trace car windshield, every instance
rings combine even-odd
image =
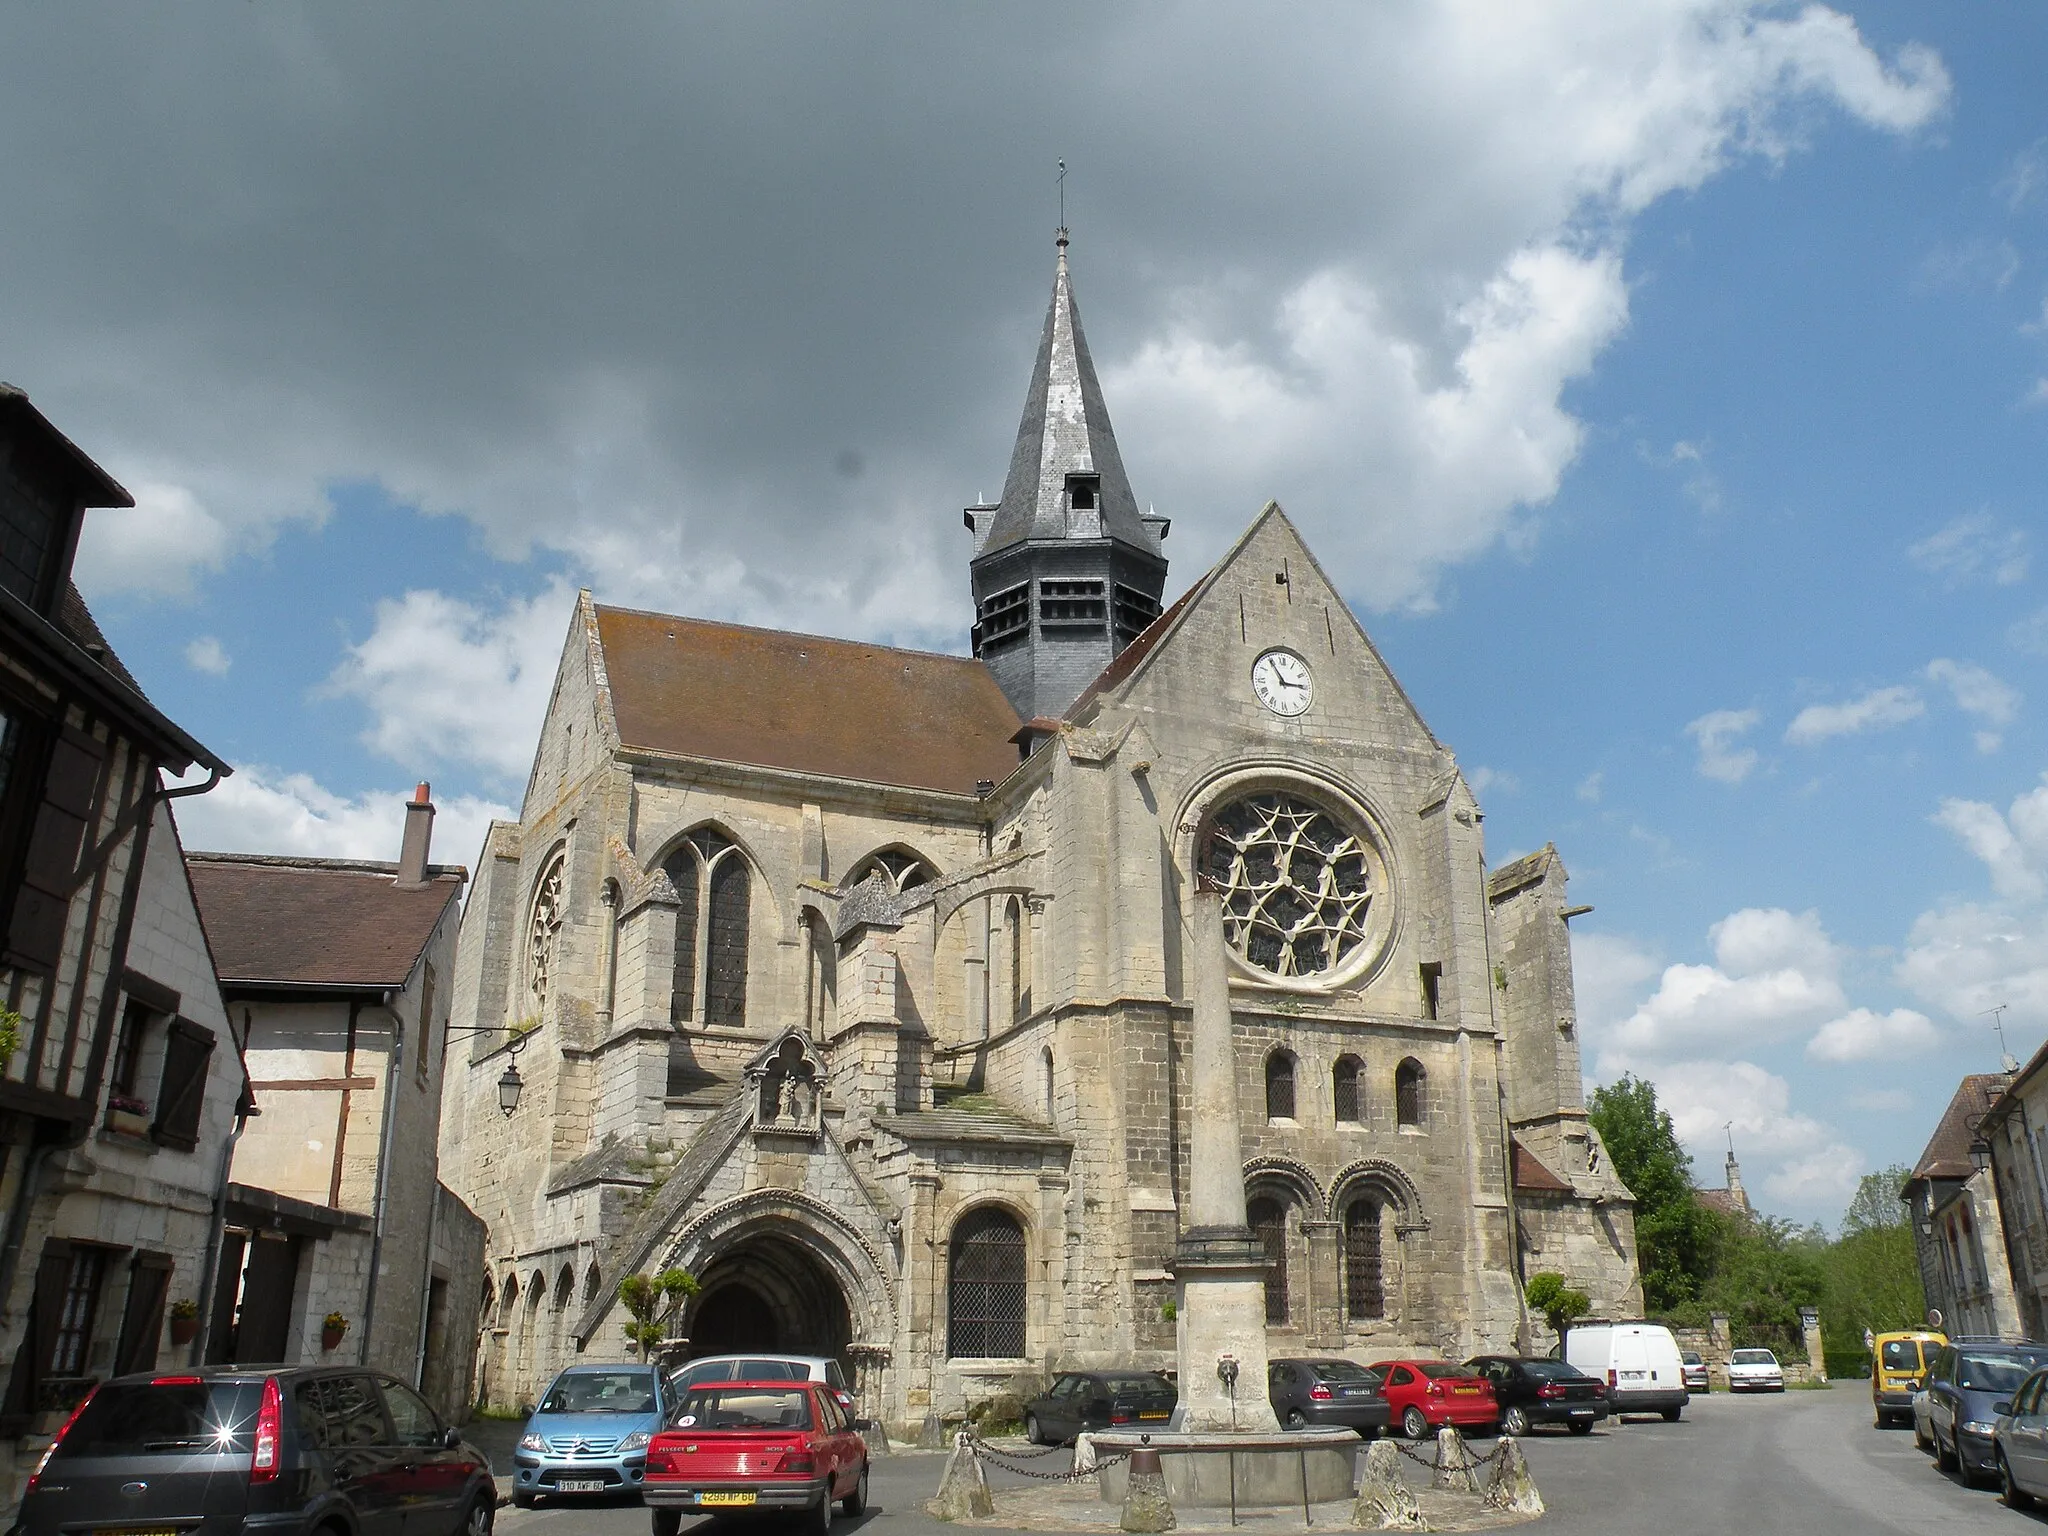
[[[1919,1344],[1912,1340],[1889,1340],[1881,1346],[1881,1358],[1883,1367],[1888,1370],[1899,1371],[1917,1371],[1921,1364]]]
[[[1963,1391],[2008,1392],[2017,1387],[2042,1360],[2038,1357],[2017,1355],[2003,1356],[1964,1354],[1961,1359],[1958,1385]]]
[[[1354,1362],[1343,1360],[1314,1361],[1310,1367],[1318,1378],[1327,1381],[1372,1383],[1380,1380],[1377,1374]]]
[[[1739,1349],[1734,1351],[1731,1357],[1731,1364],[1773,1366],[1778,1363],[1773,1353],[1766,1349]]]
[[[756,1381],[805,1380],[809,1375],[808,1367],[801,1362],[788,1359],[751,1357],[702,1360],[684,1367],[673,1379],[679,1388],[699,1381],[752,1380]]]
[[[1527,1375],[1539,1381],[1561,1381],[1587,1379],[1582,1372],[1565,1362],[1545,1359],[1537,1359],[1520,1362]]]
[[[1432,1379],[1472,1378],[1476,1374],[1466,1367],[1446,1362],[1421,1362],[1416,1366],[1423,1374]]]
[[[1171,1393],[1172,1389],[1159,1378],[1147,1375],[1102,1377],[1102,1389],[1112,1396],[1125,1397],[1158,1396]]]
[[[206,1382],[195,1377],[106,1385],[94,1393],[53,1454],[53,1459],[113,1456],[191,1455],[197,1453],[250,1454],[262,1393],[261,1382]]]
[[[771,1429],[806,1430],[813,1427],[809,1392],[801,1388],[779,1389],[753,1386],[706,1386],[690,1389],[682,1400],[675,1423],[679,1427],[703,1431]]]
[[[587,1371],[559,1376],[544,1397],[537,1411],[544,1414],[569,1414],[611,1412],[647,1414],[655,1411],[654,1378],[650,1370],[621,1369],[617,1371]]]

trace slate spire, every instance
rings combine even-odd
[[[1166,566],[1161,547],[1169,520],[1140,511],[1124,469],[1073,295],[1066,228],[1059,229],[1053,290],[1001,501],[966,509],[965,522],[976,538],[971,573],[976,606],[975,647],[1019,713],[1026,719],[1061,714],[1095,676],[1159,611]]]

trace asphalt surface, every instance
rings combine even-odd
[[[1967,1489],[1914,1448],[1911,1431],[1873,1428],[1867,1384],[1842,1382],[1829,1391],[1733,1398],[1723,1394],[1695,1398],[1678,1424],[1635,1418],[1580,1438],[1540,1430],[1523,1441],[1536,1480],[1549,1508],[1542,1530],[1616,1536],[1724,1536],[1727,1531],[1785,1531],[1807,1536],[2048,1530],[2048,1518],[2005,1510],[1994,1491]],[[858,1521],[839,1517],[833,1536],[932,1536],[961,1530],[927,1518],[921,1506],[936,1488],[944,1458],[936,1453],[900,1453],[874,1461],[870,1511]],[[497,1529],[507,1536],[646,1536],[650,1519],[636,1501],[499,1511]],[[700,1536],[722,1536],[719,1525],[705,1520],[683,1528]],[[994,1472],[989,1481],[999,1490],[1020,1480]],[[731,1522],[733,1532],[768,1531],[766,1525]]]

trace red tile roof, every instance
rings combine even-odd
[[[394,884],[396,865],[194,852],[187,855],[193,888],[222,983],[228,985],[395,989],[406,984],[447,908],[458,898],[467,874],[460,867],[432,866],[427,884],[409,888]]]
[[[980,660],[600,606],[597,621],[620,737],[627,747],[850,780],[971,795],[978,780],[1000,781],[1018,766],[1018,717]]]
[[[1912,1179],[1969,1179],[1975,1171],[1968,1151],[1976,1129],[1972,1122],[1978,1121],[2011,1080],[2007,1073],[1969,1074],[1961,1081],[1912,1174]]]

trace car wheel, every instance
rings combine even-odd
[[[1045,1444],[1038,1420],[1035,1414],[1027,1413],[1024,1422],[1027,1441],[1033,1445]]]
[[[532,1509],[536,1502],[536,1495],[528,1491],[515,1489],[512,1495],[512,1502],[515,1507],[522,1509]]]
[[[660,1508],[652,1510],[652,1536],[678,1536],[681,1523],[681,1511],[676,1509]]]
[[[827,1487],[816,1506],[809,1511],[804,1524],[814,1536],[827,1536],[834,1520],[835,1508],[828,1483]]]
[[[495,1502],[490,1496],[479,1496],[471,1505],[462,1528],[463,1536],[490,1536],[494,1524]]]
[[[1914,1435],[1915,1447],[1924,1454],[1932,1451],[1933,1447],[1930,1441],[1922,1429],[1917,1414],[1912,1418],[1912,1424]]]
[[[858,1517],[865,1513],[868,1504],[869,1488],[869,1465],[864,1459],[854,1491],[844,1498],[841,1505],[843,1512],[850,1517]]]
[[[1423,1413],[1418,1407],[1410,1406],[1404,1410],[1402,1417],[1403,1431],[1410,1440],[1421,1441],[1429,1436],[1429,1425]]]
[[[1586,1436],[1592,1433],[1594,1426],[1592,1422],[1586,1421],[1572,1421],[1568,1426],[1571,1433],[1575,1435]]]
[[[1957,1472],[1961,1470],[1959,1450],[1945,1446],[1937,1433],[1934,1446],[1936,1463],[1939,1469],[1945,1472]]]
[[[2017,1485],[2012,1476],[2006,1456],[2002,1450],[1997,1455],[1997,1470],[2002,1500],[2009,1509],[2025,1510],[2033,1507],[2034,1499]]]
[[[1665,1422],[1677,1422],[1681,1419],[1682,1407],[1668,1407],[1661,1410],[1661,1415]]]
[[[1520,1405],[1507,1407],[1499,1421],[1499,1432],[1503,1435],[1511,1437],[1520,1437],[1528,1433],[1529,1423],[1526,1412]]]
[[[1298,1430],[1307,1427],[1307,1420],[1299,1408],[1289,1410],[1286,1419],[1286,1427],[1291,1430]]]

